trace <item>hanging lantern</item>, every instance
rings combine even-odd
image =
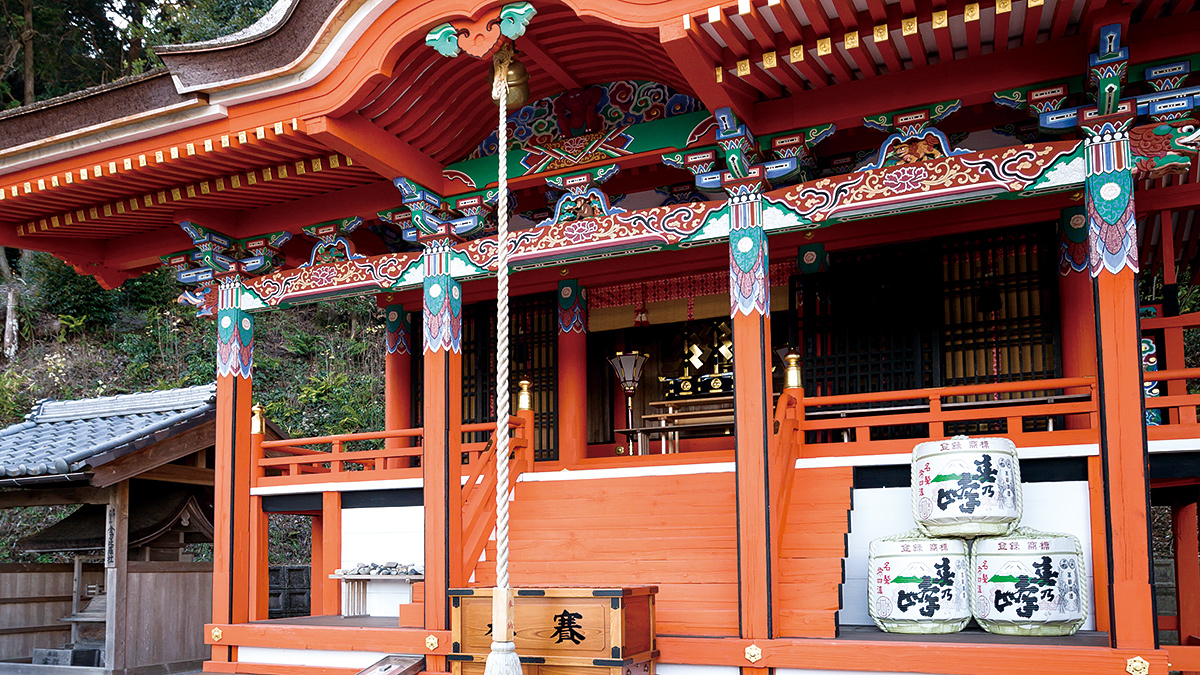
[[[528,101],[530,93],[528,83],[528,75],[526,67],[519,61],[514,56],[508,65],[507,82],[507,108],[511,110],[520,108]],[[490,82],[495,76],[495,68],[494,63],[489,78]],[[493,100],[498,102],[498,98],[493,93]]]

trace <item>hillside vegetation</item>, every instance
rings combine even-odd
[[[90,277],[80,276],[65,264],[46,254],[30,254],[13,261],[14,273],[24,281],[13,282],[21,289],[19,346],[15,357],[0,370],[0,425],[19,423],[38,400],[83,398],[205,384],[215,378],[215,323],[195,316],[194,309],[175,301],[182,288],[165,269],[128,281],[116,291],[105,291]],[[254,401],[265,406],[268,417],[291,436],[312,436],[383,428],[383,317],[373,298],[359,298],[257,315],[255,329]],[[0,562],[39,560],[13,548],[10,543],[70,512],[70,508],[0,510]],[[273,562],[299,563],[308,562],[307,519],[274,518],[271,536]]]

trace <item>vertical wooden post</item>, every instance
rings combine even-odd
[[[1148,512],[1147,450],[1146,446],[1136,278],[1138,273],[1137,242],[1129,132],[1135,118],[1130,114],[1106,114],[1103,107],[1079,113],[1084,120],[1086,169],[1085,198],[1089,221],[1089,261],[1092,275],[1099,365],[1101,452],[1104,474],[1109,552],[1110,639],[1116,648],[1153,649],[1156,644],[1156,619],[1154,610]]]
[[[322,514],[311,516],[310,543],[310,590],[309,601],[310,615],[315,616],[324,615],[323,596],[325,583],[334,583],[322,574],[324,567],[324,539],[323,516],[324,510],[322,507]]]
[[[128,563],[129,480],[124,480],[110,490],[107,511],[105,541],[105,591],[106,601],[105,666],[115,671],[124,669],[126,665],[126,650]]]
[[[1060,257],[1058,282],[1060,303],[1060,326],[1062,345],[1062,368],[1064,377],[1094,377],[1097,373],[1096,334],[1092,285],[1088,272],[1087,216],[1081,206],[1063,210],[1060,220]],[[1065,429],[1087,429],[1091,422],[1088,415],[1067,415]],[[1091,393],[1086,388],[1067,393]]]
[[[587,346],[586,328],[587,316],[586,293],[575,280],[559,281],[558,352],[558,443],[559,459],[565,467],[576,464],[586,457],[587,447]],[[526,431],[532,437],[532,426]]]
[[[423,316],[424,326],[424,451],[422,464],[424,485],[425,545],[425,628],[431,630],[449,628],[449,588],[464,585],[461,549],[462,532],[461,463],[462,419],[461,286],[449,273],[450,239],[437,239],[426,243]],[[436,672],[448,670],[444,657],[429,657],[426,670]]]
[[[250,496],[248,522],[250,529],[250,576],[248,620],[255,621],[269,619],[269,519],[263,509],[262,496]],[[263,472],[257,461],[264,457],[262,445],[265,432],[265,420],[262,407],[257,405],[252,407],[251,428],[251,468],[250,481],[252,485]]]
[[[341,493],[331,491],[322,493],[321,542],[321,561],[319,573],[322,581],[321,602],[323,615],[339,615],[341,611],[341,584],[336,580],[329,579],[329,575],[341,567],[342,524],[341,519]]]
[[[1200,637],[1200,547],[1198,543],[1197,498],[1196,488],[1192,487],[1190,499],[1174,505],[1172,509],[1172,519],[1175,559],[1176,583],[1178,597],[1179,641],[1180,645],[1187,645],[1190,637]]]
[[[242,285],[238,274],[230,274],[219,279],[217,293],[217,394],[215,454],[214,521],[213,623],[241,623],[248,620],[250,607],[250,562],[251,558],[250,487],[254,466],[250,435],[251,421],[251,375],[253,360],[253,317],[240,308]],[[213,660],[232,660],[230,648],[214,648]]]
[[[411,340],[410,315],[402,305],[395,303],[392,294],[383,294],[378,299],[380,306],[384,308],[386,325],[385,384],[385,430],[405,429],[411,427]],[[406,458],[386,459],[387,468],[411,467],[411,461]],[[386,449],[396,449],[408,446],[408,439],[390,438],[385,441]]]
[[[760,193],[731,197],[732,223],[729,236],[730,254],[730,291],[734,344],[735,441],[739,547],[740,623],[742,638],[774,638],[774,600],[777,596],[770,529],[772,504],[768,502],[770,479],[769,440],[771,436],[772,398],[768,265],[766,238],[762,230]]]

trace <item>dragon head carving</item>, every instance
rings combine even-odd
[[[1184,119],[1136,127],[1130,131],[1131,152],[1135,167],[1136,176],[1138,180],[1154,179],[1170,174],[1182,174],[1188,171],[1200,148],[1200,123],[1192,119]]]

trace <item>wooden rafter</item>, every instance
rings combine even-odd
[[[1026,47],[1032,46],[1036,43],[1040,25],[1042,13],[1044,8],[1044,0],[1029,0],[1026,4],[1022,45]]]
[[[545,51],[531,35],[527,33],[518,40],[517,46],[520,51],[529,55],[531,59],[565,89],[569,90],[581,88],[578,80],[573,76]]]

